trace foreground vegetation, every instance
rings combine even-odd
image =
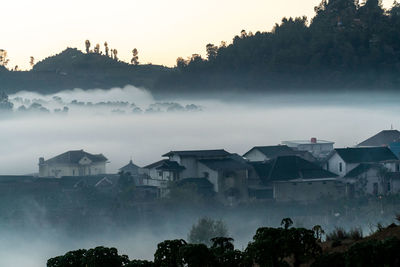
[[[263,267],[292,266],[297,267],[303,264],[314,267],[367,266],[398,266],[400,262],[400,238],[400,226],[393,224],[385,228],[380,228],[372,235],[363,239],[358,235],[353,235],[361,238],[350,239],[348,234],[339,229],[330,234],[337,242],[347,242],[346,246],[335,244],[330,241],[326,242],[320,241],[324,231],[318,225],[310,229],[292,227],[293,221],[289,218],[284,218],[281,223],[281,227],[274,228],[270,227],[264,227],[257,229],[253,239],[243,251],[234,248],[233,239],[228,237],[217,237],[211,238],[210,246],[200,243],[187,243],[184,239],[167,240],[158,244],[154,257],[154,261],[131,260],[125,255],[119,255],[117,249],[113,248],[99,247],[87,250],[83,249],[69,252],[64,255],[49,259],[46,267],[64,267],[69,266],[84,267],[120,267],[124,266],[137,267],[141,266],[146,267],[205,267],[209,266],[224,267],[234,267],[259,266]],[[193,228],[192,233],[196,227],[200,227],[201,220],[198,225]]]

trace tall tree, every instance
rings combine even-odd
[[[85,41],[86,53],[89,53],[90,52],[90,48],[91,44],[89,40],[87,40]]]
[[[105,54],[108,58],[109,54],[109,50],[108,43],[106,42],[104,44],[105,50]]]
[[[3,49],[0,49],[0,66],[6,66],[8,64],[9,60],[7,57],[7,51]]]
[[[100,54],[100,44],[96,44],[94,48],[94,53],[99,54]]]
[[[118,61],[118,53],[117,49],[113,49],[112,52],[114,56],[114,58],[113,56],[114,60]]]
[[[212,45],[211,43],[206,45],[206,51],[208,60],[211,61],[209,60],[214,60],[216,58],[218,50],[218,47],[213,44]]]
[[[131,64],[138,65],[139,63],[138,59],[139,59],[138,55],[138,51],[135,47],[132,51],[132,55]]]
[[[29,62],[31,67],[33,67],[35,63],[34,64],[35,60],[33,56],[30,57],[30,62]]]

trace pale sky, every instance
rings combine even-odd
[[[230,43],[234,35],[239,34],[242,29],[249,31],[269,31],[276,22],[280,22],[282,17],[299,16],[306,15],[309,19],[314,16],[314,6],[318,5],[320,0],[205,0],[148,0],[144,1],[132,0],[114,0],[110,1],[98,0],[72,0],[66,1],[44,0],[2,0],[0,22],[0,49],[7,49],[10,60],[9,67],[17,65],[23,69],[29,68],[29,56],[34,56],[36,61],[60,52],[67,47],[76,47],[84,51],[84,40],[89,39],[93,46],[98,43],[103,47],[104,41],[108,42],[110,48],[117,48],[120,60],[130,61],[132,48],[138,48],[140,62],[174,66],[177,57],[181,56],[185,58],[195,53],[204,55],[206,43],[219,44],[222,40]],[[391,6],[393,0],[385,0],[385,6]]]

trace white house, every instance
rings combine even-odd
[[[379,163],[388,169],[394,171],[398,168],[399,161],[398,159],[389,148],[385,147],[358,147],[356,148],[338,148],[333,150],[326,160],[324,166],[325,169],[334,173],[342,177],[346,176],[347,174],[362,163]]]
[[[105,174],[106,172],[106,164],[108,161],[104,155],[100,154],[91,154],[86,152],[82,150],[76,150],[72,151],[69,151],[47,160],[46,161],[43,157],[39,159],[39,177],[54,177],[59,178],[65,176],[83,176]]]
[[[283,141],[282,144],[294,149],[301,151],[306,151],[310,152],[313,156],[319,159],[326,157],[333,149],[334,142],[330,141],[322,140],[320,140],[314,137],[309,140],[301,140],[287,141]]]

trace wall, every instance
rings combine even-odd
[[[59,178],[63,176],[80,176],[91,175],[106,174],[106,169],[105,162],[101,162],[103,163],[98,163],[86,165],[82,166],[77,164],[44,164],[39,166],[39,177],[54,177]]]
[[[335,180],[329,180],[327,181],[303,182],[295,182],[291,181],[283,182],[275,182],[273,185],[273,193],[275,201],[284,202],[294,201],[305,202],[312,202],[324,197],[329,197],[335,199],[343,197],[345,194],[345,187],[342,183]]]
[[[199,162],[198,165],[198,173],[197,177],[205,177],[205,173],[208,173],[208,177],[207,179],[212,183],[214,187],[214,191],[218,193],[219,192],[219,188],[218,179],[219,175],[218,172],[209,168],[205,165]]]

